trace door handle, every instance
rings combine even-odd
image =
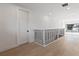
[[[29,30],[26,31],[29,32]]]

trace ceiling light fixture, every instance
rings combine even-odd
[[[62,3],[62,7],[64,7],[68,6],[68,3],[64,3],[63,5]]]
[[[67,10],[71,9],[70,8],[68,3],[64,3],[63,5],[62,3],[62,7],[66,7]]]

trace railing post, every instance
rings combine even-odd
[[[45,44],[45,30],[43,30],[43,47],[47,46]]]

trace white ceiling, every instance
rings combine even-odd
[[[56,14],[63,13],[67,12],[65,13],[69,12],[67,13],[74,11],[72,12],[77,12],[79,9],[79,3],[69,3],[68,7],[62,7],[62,4],[64,3],[18,3],[15,5],[18,5],[27,9],[31,9],[30,10],[34,12],[32,13],[37,13],[40,14],[40,13],[44,14],[42,13],[46,14],[50,13],[50,12],[54,14],[55,15]]]
[[[29,9],[34,10],[41,8],[45,9],[44,8],[46,9],[47,8],[52,8],[57,6],[62,7],[61,5],[64,3],[17,3],[17,5],[24,7]]]

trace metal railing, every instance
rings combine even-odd
[[[52,42],[61,36],[65,35],[64,34],[64,29],[49,29],[47,30],[34,30],[34,36],[35,42],[43,46],[45,46]]]

